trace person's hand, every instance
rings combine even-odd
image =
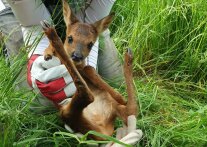
[[[142,130],[138,129],[136,129],[136,117],[133,115],[129,116],[128,115],[128,120],[127,125],[129,126],[125,126],[122,128],[118,128],[117,131],[116,135],[116,139],[126,144],[130,145],[134,145],[138,143],[142,137],[143,133],[142,134]],[[117,143],[108,143],[108,144],[104,146],[107,147],[122,147],[124,146]]]
[[[27,75],[28,83],[29,83],[31,87],[33,87],[35,91],[39,92],[44,96],[55,103],[56,104],[58,104],[65,99],[65,98],[70,97],[75,93],[76,89],[72,79],[67,70],[65,66],[62,64],[58,58],[53,56],[51,60],[45,61],[43,56],[36,55],[32,55],[30,59],[29,60],[27,68],[28,72]]]

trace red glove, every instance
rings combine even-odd
[[[32,55],[30,59],[29,60],[27,68],[28,68],[27,77],[28,82],[29,84],[35,91],[40,93],[45,97],[52,101],[56,104],[58,104],[66,98],[72,96],[76,90],[74,83],[65,66],[61,64],[60,60],[56,57],[52,56],[54,57],[49,61],[45,61],[43,56],[37,55]]]

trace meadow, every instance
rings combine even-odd
[[[122,57],[127,47],[133,48],[134,56],[134,82],[136,86],[137,96],[137,102],[140,107],[137,124],[137,128],[142,129],[144,136],[136,146],[139,147],[195,147],[200,147],[207,146],[207,66],[207,0],[131,0],[127,1],[123,0],[117,0],[113,8],[116,15],[115,19],[110,27],[114,41],[121,57]],[[22,51],[14,60],[15,61],[11,66],[7,65],[2,53],[0,59],[0,147],[21,146],[87,146],[95,141],[86,140],[87,133],[83,138],[77,138],[76,135],[68,133],[64,128],[62,123],[59,119],[57,112],[42,114],[36,114],[30,111],[30,105],[32,101],[37,95],[30,90],[20,89],[16,89],[16,85],[23,80],[23,77],[19,78],[18,75],[26,64],[27,60],[27,56],[23,48]],[[126,95],[124,84],[115,88],[124,95]],[[120,121],[116,120],[116,127],[121,125]],[[107,137],[110,141],[115,139]],[[96,132],[88,132],[93,134]]]

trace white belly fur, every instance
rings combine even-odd
[[[111,96],[108,92],[104,92],[100,90],[96,89],[98,90],[93,90],[92,92],[94,96],[94,102],[90,104],[83,110],[83,114],[85,118],[91,122],[96,123],[99,125],[107,124],[107,122],[111,120],[111,119],[114,115],[116,105],[115,104],[116,102]]]

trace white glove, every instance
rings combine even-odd
[[[141,130],[140,129],[136,129],[136,117],[133,115],[129,116],[128,117],[128,126],[124,126],[123,128],[118,128],[117,130],[116,139],[126,144],[130,145],[134,145],[138,143],[142,137],[143,134]],[[124,147],[124,146],[117,143],[108,143],[108,144],[103,147]]]
[[[70,97],[75,93],[76,89],[76,88],[71,77],[68,72],[65,66],[61,64],[60,60],[56,57],[52,56],[54,57],[51,60],[47,61],[45,61],[43,56],[33,55],[30,59],[28,65],[28,81],[35,91],[39,92],[44,96],[49,99],[58,104],[65,99],[65,98]]]

